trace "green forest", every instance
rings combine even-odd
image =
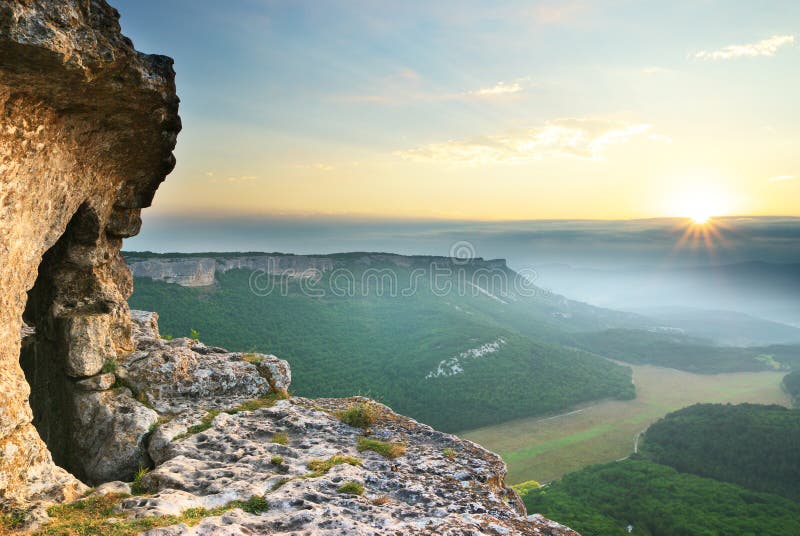
[[[627,319],[626,314],[609,312],[550,296],[526,297],[507,289],[501,298],[467,288],[459,291],[453,278],[451,293],[435,293],[428,278],[420,278],[415,292],[402,293],[404,283],[412,280],[414,266],[390,266],[398,283],[398,292],[381,292],[372,280],[368,289],[363,287],[365,267],[347,258],[341,259],[352,271],[357,286],[343,296],[329,292],[315,297],[296,280],[275,281],[283,290],[264,295],[250,291],[250,271],[236,270],[218,274],[215,287],[191,288],[136,277],[135,290],[129,301],[132,308],[158,311],[162,335],[187,337],[194,328],[205,343],[235,350],[271,353],[289,361],[293,372],[292,390],[297,395],[318,397],[363,394],[384,402],[397,411],[449,432],[464,430],[512,419],[556,412],[583,402],[606,398],[629,399],[635,396],[630,370],[582,350],[564,347],[555,342],[565,323],[595,329]],[[330,288],[333,282],[325,279],[317,284],[320,289]],[[479,349],[489,347],[494,349],[476,358]],[[390,268],[372,263],[369,268]]]
[[[651,426],[644,436],[639,453],[626,460],[586,468],[567,475],[561,480],[540,488],[530,486],[520,491],[529,513],[539,513],[568,525],[587,536],[623,535],[630,524],[633,528],[632,534],[659,536],[688,535],[792,535],[800,523],[800,411],[774,406],[747,404],[733,405],[699,404],[673,412]]]
[[[652,461],[670,466],[683,473],[690,473],[740,485],[753,490],[770,492],[800,501],[800,411],[788,409],[784,407],[749,404],[732,405],[700,404],[679,410],[654,423],[647,431],[641,446],[642,453]]]
[[[779,495],[753,491],[740,486],[677,471],[672,468],[639,458],[590,467],[567,475],[561,480],[538,489],[529,490],[523,497],[529,514],[538,513],[567,525],[586,536],[620,536],[628,534],[626,527],[631,524],[633,535],[656,536],[713,536],[732,535],[787,536],[800,527],[800,505]]]

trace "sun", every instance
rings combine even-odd
[[[693,224],[698,225],[704,225],[708,223],[711,219],[711,215],[705,212],[694,212],[689,216]]]

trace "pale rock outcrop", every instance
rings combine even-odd
[[[158,340],[157,315],[133,310],[136,350],[120,366],[126,381],[150,379],[146,395],[162,419],[149,438],[149,453],[156,466],[139,483],[149,493],[123,500],[118,514],[137,517],[177,515],[189,508],[213,508],[263,495],[271,506],[267,512],[252,515],[236,509],[206,519],[193,528],[182,524],[148,531],[148,536],[218,534],[402,534],[459,535],[464,534],[575,535],[571,530],[541,517],[528,520],[518,495],[504,484],[506,465],[497,455],[457,436],[441,433],[365,398],[337,399],[282,398],[291,380],[287,363],[270,355],[228,353],[188,339]],[[379,416],[369,432],[371,438],[404,444],[405,452],[394,460],[372,451],[358,452],[358,440],[365,431],[342,423],[337,415],[355,403],[371,404]],[[338,455],[357,459],[359,463],[335,465],[324,474],[313,474],[308,465],[315,460],[326,460]],[[366,489],[362,496],[345,495],[338,490],[345,481],[359,482]],[[282,433],[287,441],[272,441]],[[255,399],[263,404],[249,405]]]

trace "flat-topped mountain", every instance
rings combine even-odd
[[[424,267],[432,263],[445,267],[468,264],[476,268],[497,269],[506,269],[506,261],[501,259],[492,260],[474,259],[463,260],[446,257],[420,256],[406,256],[383,253],[352,253],[328,255],[296,255],[292,254],[251,252],[243,253],[177,253],[123,252],[129,267],[134,276],[172,283],[187,287],[196,287],[213,285],[217,274],[223,274],[230,270],[238,269],[257,270],[276,275],[283,274],[297,277],[310,276],[317,272],[322,273],[332,271],[337,268],[345,268],[353,264],[366,266],[381,265],[404,267],[415,266]]]

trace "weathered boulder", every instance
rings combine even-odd
[[[145,441],[150,430],[158,421],[158,414],[134,399],[128,389],[123,388],[106,391],[79,393],[75,399],[75,422],[71,448],[75,454],[81,458],[85,478],[91,485],[116,480],[129,480],[139,467],[148,467],[150,463]]]
[[[285,392],[291,382],[291,375],[288,363],[274,356],[265,354],[230,352],[220,347],[208,347],[200,342],[187,338],[165,340],[158,337],[157,314],[134,310],[132,314],[135,350],[122,360],[117,373],[125,384],[133,388],[160,412],[174,414],[188,410],[196,410],[200,407],[225,407],[266,395],[273,391]]]
[[[86,393],[71,386],[71,379],[95,375],[105,362],[132,350],[127,300],[132,278],[118,255],[122,239],[139,231],[141,208],[149,205],[160,182],[174,166],[172,152],[180,126],[171,59],[138,53],[120,31],[117,12],[101,0],[0,0],[0,505],[75,497],[86,488],[52,461],[67,466],[69,442],[75,432],[68,425],[81,421],[70,414],[74,393]],[[28,337],[21,360],[20,340],[23,317],[36,331]],[[41,438],[51,446],[52,457]]]

